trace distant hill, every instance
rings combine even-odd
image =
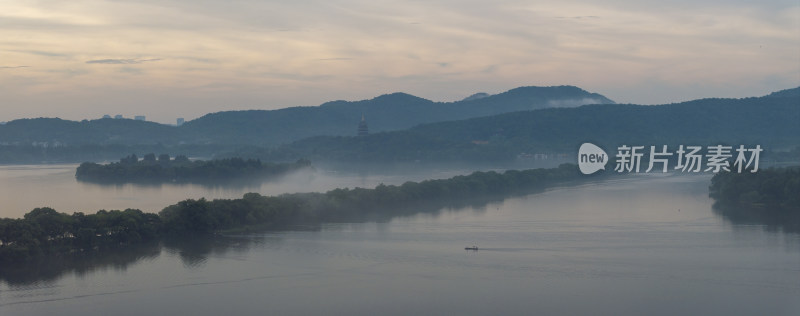
[[[180,154],[207,157],[221,153],[218,157],[259,158],[266,161],[294,161],[302,157],[317,162],[365,162],[503,162],[533,154],[571,154],[583,142],[592,142],[611,151],[621,144],[638,145],[759,145],[768,150],[789,150],[800,145],[800,87],[775,92],[765,96],[739,99],[705,99],[673,104],[648,106],[613,103],[605,97],[570,86],[556,87],[522,87],[498,94],[454,102],[434,102],[403,93],[390,94],[363,101],[333,101],[314,107],[298,107],[268,111],[240,111],[213,113],[178,127],[125,119],[105,119],[79,122],[48,118],[15,120],[0,126],[0,163],[15,163],[103,161],[134,153]],[[362,113],[366,116],[370,131],[368,136],[354,137]]]
[[[82,122],[64,120],[57,118],[36,118],[34,119],[22,119],[11,121],[4,125],[0,125],[0,143],[7,144],[23,144],[42,143],[46,146],[80,145],[89,144],[155,144],[161,142],[169,142],[176,138],[176,129],[172,126],[151,122],[128,119],[112,119],[108,118]]]
[[[366,118],[370,132],[376,132],[406,129],[419,124],[463,119],[524,110],[598,103],[614,103],[606,97],[571,86],[551,87],[522,87],[495,95],[490,95],[454,102],[435,102],[403,93],[393,93],[362,101],[334,101],[311,107],[296,107],[274,110],[229,111],[209,114],[178,127],[127,119],[104,119],[78,122],[51,118],[25,119],[12,121],[0,126],[0,144],[22,144],[43,143],[65,145],[106,144],[139,145],[148,144],[212,144],[272,146],[314,136],[335,136],[355,135],[357,126],[363,114]]]
[[[797,88],[789,89],[788,89],[777,91],[770,94],[765,97],[789,97],[800,98],[800,87]]]
[[[510,161],[525,153],[574,153],[582,142],[590,142],[600,145],[612,153],[619,145],[716,145],[720,144],[752,146],[758,144],[769,150],[793,148],[800,145],[800,88],[795,88],[761,97],[738,99],[705,99],[673,104],[650,106],[624,104],[588,105],[575,108],[553,108],[516,112],[464,120],[427,124],[403,131],[379,133],[362,137],[315,137],[302,140],[271,150],[253,154],[263,159],[271,158],[285,160],[303,157],[315,161],[358,162],[383,162],[446,161],[491,162]]]
[[[470,101],[485,98],[490,96],[490,94],[482,92],[478,93],[476,93],[470,96],[463,99],[462,101]]]
[[[334,101],[325,103],[317,107],[296,107],[267,111],[259,110],[222,112],[210,114],[186,123],[182,128],[187,132],[183,135],[204,135],[191,141],[197,142],[235,142],[241,144],[253,144],[274,145],[314,136],[356,136],[356,128],[363,114],[366,118],[370,133],[405,129],[421,124],[477,117],[517,111],[566,106],[576,106],[588,104],[615,103],[606,97],[571,86],[559,86],[557,87],[521,87],[500,94],[452,102],[435,102],[404,93],[395,93],[383,95],[369,100],[355,101]]]

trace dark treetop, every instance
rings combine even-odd
[[[736,223],[757,224],[765,224],[771,229],[781,229],[793,232],[800,232],[800,167],[787,167],[785,168],[774,168],[759,170],[755,173],[745,172],[741,173],[733,172],[724,172],[716,174],[712,179],[708,195],[716,200],[714,207],[716,212]]]
[[[135,154],[124,158],[117,162],[103,165],[87,162],[81,164],[76,170],[76,178],[81,181],[108,183],[124,183],[128,182],[147,183],[176,182],[200,182],[205,183],[218,181],[248,179],[256,179],[281,175],[294,170],[310,167],[309,160],[300,159],[293,163],[277,163],[261,162],[261,160],[234,158],[204,161],[203,160],[191,161],[185,156],[176,156],[174,160],[164,154],[157,157],[153,154],[148,154],[140,161]]]

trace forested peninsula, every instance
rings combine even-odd
[[[474,173],[447,179],[407,182],[401,185],[380,185],[372,189],[360,188],[341,188],[322,193],[300,193],[266,196],[255,193],[245,194],[241,199],[197,200],[185,200],[165,208],[157,214],[147,213],[134,209],[105,211],[101,210],[93,214],[76,213],[72,214],[61,213],[51,208],[37,208],[18,219],[0,218],[0,261],[22,261],[46,255],[66,255],[131,245],[170,236],[186,236],[246,230],[287,229],[297,225],[316,225],[328,222],[386,221],[396,216],[410,215],[425,212],[435,212],[446,207],[455,207],[501,199],[508,196],[528,194],[571,181],[594,178],[581,175],[575,165],[565,164],[551,169],[509,170],[501,173],[492,171]]]
[[[730,172],[717,173],[712,179],[709,189],[709,196],[715,199],[714,210],[718,213],[736,223],[764,224],[771,229],[781,229],[794,232],[800,232],[800,167],[787,167],[783,168],[772,168],[760,170],[754,173],[746,172],[742,173]]]
[[[76,169],[76,178],[81,181],[104,183],[129,183],[202,182],[264,178],[282,175],[294,170],[310,167],[310,160],[300,159],[293,163],[278,163],[262,162],[256,159],[231,158],[205,161],[201,160],[191,161],[186,156],[180,155],[172,159],[166,153],[157,157],[152,153],[144,156],[140,161],[135,154],[121,159],[117,162],[102,165],[96,163],[84,162]]]

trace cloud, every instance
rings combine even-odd
[[[558,19],[598,19],[601,17],[597,16],[590,15],[588,16],[563,16],[555,17]]]
[[[17,117],[48,115],[56,102],[77,119],[81,114],[70,107],[92,103],[100,114],[119,99],[114,94],[140,95],[146,92],[177,104],[168,110],[185,117],[241,106],[266,108],[318,104],[331,99],[361,100],[385,92],[401,91],[435,100],[455,100],[476,91],[500,92],[522,85],[576,85],[626,103],[662,104],[700,97],[739,97],[766,94],[775,90],[800,85],[800,65],[797,61],[800,8],[795,0],[766,0],[757,4],[743,0],[677,0],[669,2],[650,0],[609,0],[601,5],[585,0],[541,1],[501,0],[497,1],[453,0],[388,2],[379,4],[362,0],[338,0],[280,1],[242,0],[233,2],[170,0],[104,1],[88,0],[92,5],[54,5],[50,2],[0,1],[0,74],[0,93],[4,100],[19,100],[18,105],[7,102],[0,108],[0,121]],[[162,101],[152,99],[151,112],[167,113]],[[554,106],[576,105],[579,101],[558,103]],[[37,65],[19,71],[20,65]],[[166,62],[145,67],[163,58]]]
[[[272,73],[265,73],[261,74],[263,77],[280,79],[284,80],[299,81],[317,81],[330,79],[334,77],[330,75],[308,75],[292,73]]]
[[[107,59],[89,60],[84,63],[91,64],[139,64],[147,62],[151,62],[163,60],[160,58],[155,58],[151,59]]]
[[[24,68],[28,68],[31,66],[22,65],[20,66],[0,66],[0,69],[13,69]]]
[[[70,56],[68,54],[52,52],[45,51],[31,50],[10,50],[10,51],[29,54],[48,57],[66,57]]]
[[[593,104],[602,104],[606,103],[603,100],[594,98],[584,98],[580,99],[570,99],[552,100],[548,101],[548,107],[577,107],[582,105]]]
[[[69,68],[65,69],[56,69],[46,70],[45,72],[47,73],[58,74],[69,78],[88,74],[92,73],[89,70],[85,69],[76,69]]]
[[[128,67],[122,67],[120,70],[119,68],[119,72],[123,73],[132,74],[142,74],[143,72],[142,70],[138,68]]]

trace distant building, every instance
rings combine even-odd
[[[111,119],[111,116],[107,114],[105,116],[104,114],[102,118],[105,119]]]
[[[177,118],[176,125],[176,126],[180,126],[184,124],[185,121],[184,118]]]
[[[135,116],[135,120],[140,121],[145,121],[146,119],[146,117],[144,116]]]
[[[115,115],[114,118],[115,119],[123,119],[123,116],[118,114],[119,115]]]
[[[360,136],[364,136],[368,135],[368,128],[367,124],[365,120],[365,117],[362,113],[362,117],[360,122],[359,123],[357,131],[357,135]]]

